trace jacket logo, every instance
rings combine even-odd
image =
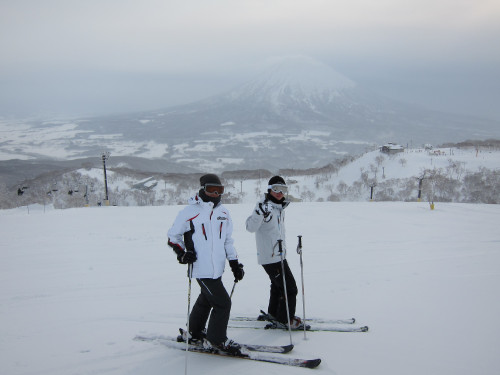
[[[219,216],[218,218],[217,216],[217,220],[227,220],[227,217],[223,217]]]

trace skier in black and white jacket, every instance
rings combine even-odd
[[[283,178],[279,176],[273,176],[268,183],[268,190],[263,199],[257,203],[252,213],[246,220],[246,227],[247,231],[255,233],[258,263],[263,266],[271,281],[268,309],[268,314],[284,325],[288,326],[288,321],[286,301],[288,300],[288,307],[291,329],[298,329],[303,328],[301,319],[295,315],[297,294],[298,292],[295,280],[286,259],[283,260],[283,265],[286,283],[286,299],[279,245],[279,240],[282,240],[283,259],[286,258],[285,219],[285,210],[290,202],[284,198],[288,189]]]
[[[231,300],[222,282],[222,277],[225,267],[225,261],[228,260],[236,281],[240,281],[244,275],[243,265],[239,263],[237,253],[234,247],[232,238],[233,224],[231,217],[227,208],[220,203],[224,188],[218,176],[210,173],[200,178],[201,188],[197,194],[189,199],[188,206],[180,211],[168,233],[168,243],[176,253],[178,261],[182,264],[192,264],[192,277],[196,278],[201,290],[189,317],[189,331],[191,341],[203,340],[203,345],[208,348],[212,347],[218,350],[237,353],[241,347],[236,343],[226,338],[227,328],[231,307]],[[209,321],[205,336],[205,327],[210,315]]]

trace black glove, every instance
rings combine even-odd
[[[173,250],[177,255],[177,260],[182,264],[188,264],[194,263],[197,259],[196,253],[194,249],[185,251],[179,244],[171,242],[169,238],[168,243],[168,244]]]
[[[243,269],[243,264],[237,262],[239,261],[235,260],[230,260],[229,263],[235,279],[235,282],[237,282],[243,279],[245,273]]]
[[[185,251],[185,252],[178,254],[177,258],[180,264],[190,264],[194,263],[197,259],[196,253],[193,251]]]
[[[264,219],[267,219],[271,213],[273,209],[273,205],[266,199],[262,202],[259,202],[258,205],[258,209],[256,209],[257,214],[262,214],[264,217]]]

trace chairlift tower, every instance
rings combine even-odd
[[[104,202],[106,206],[109,206],[109,201],[108,192],[107,181],[106,164],[106,160],[108,160],[110,156],[110,152],[104,152],[101,154],[103,165],[104,176],[105,194],[105,198]]]

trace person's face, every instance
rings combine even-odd
[[[285,195],[281,192],[274,192],[272,189],[270,192],[271,196],[272,196],[278,200],[281,200],[284,196]]]

